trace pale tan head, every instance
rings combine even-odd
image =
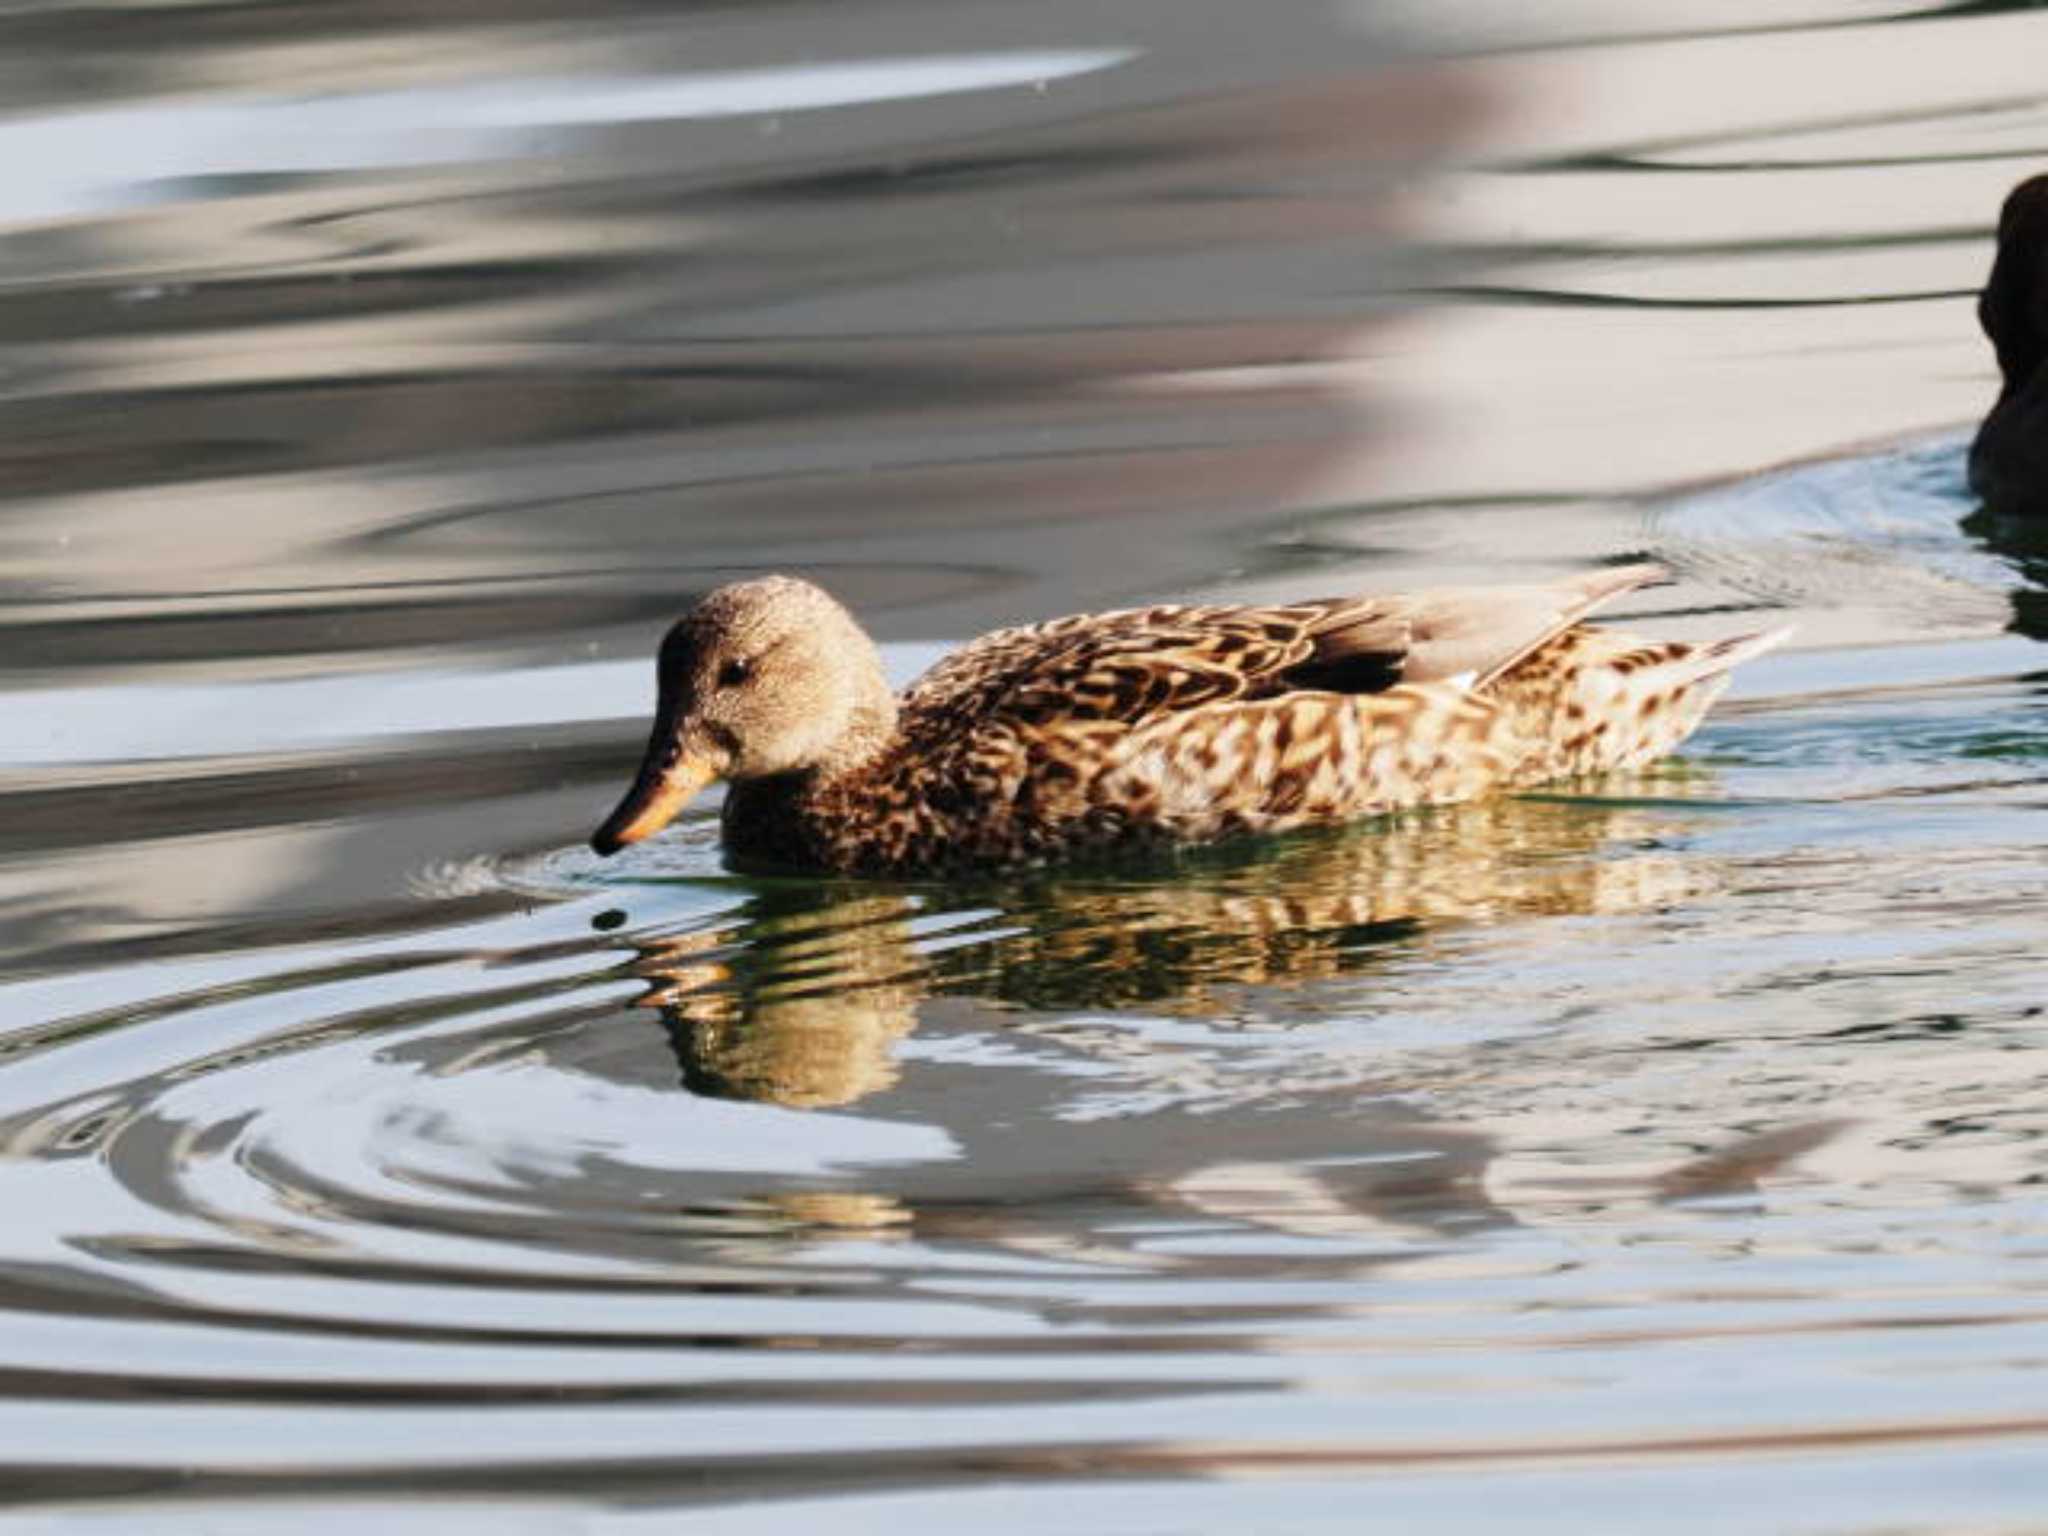
[[[671,628],[659,651],[657,712],[645,758],[634,786],[591,841],[602,856],[649,836],[668,823],[696,793],[717,778],[739,781],[794,773],[846,771],[884,747],[895,727],[895,704],[873,643],[849,613],[823,590],[798,578],[772,576],[718,588]]]

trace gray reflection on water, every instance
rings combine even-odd
[[[774,72],[758,61],[787,50],[796,13],[643,22],[612,37],[509,36],[466,67],[527,66],[530,77],[350,94],[346,59],[315,101],[222,105],[241,164],[210,163],[142,120],[112,125],[185,178],[164,207],[23,231],[10,242],[21,276],[7,308],[35,394],[14,400],[4,478],[23,603],[10,615],[17,666],[93,669],[433,649],[537,658],[632,643],[696,583],[803,548],[865,604],[922,608],[925,627],[1089,596],[1104,516],[1171,509],[1147,545],[1189,573],[1192,536],[1260,512],[1345,428],[1337,408],[1233,387],[1160,395],[1158,380],[1313,356],[1352,323],[1350,294],[1410,280],[1417,269],[1388,229],[1395,178],[1442,141],[1458,102],[1442,92],[1425,115],[1374,39],[1301,11],[1230,26],[1227,7],[1089,7],[803,10],[803,65]],[[574,140],[507,141],[476,164],[448,118],[516,135],[527,124],[581,123]],[[323,137],[336,124],[462,164],[396,177],[375,145]],[[530,88],[536,54],[596,70],[560,101]],[[1123,558],[1115,591],[1168,579]],[[77,116],[28,119],[15,132],[81,131]],[[91,176],[54,150],[37,161],[46,177]],[[738,82],[755,104],[742,118],[705,117],[730,109]]]
[[[152,201],[169,185],[230,178],[345,173],[578,153],[574,130],[604,126],[781,114],[1022,86],[1036,89],[1130,61],[1133,49],[870,59],[787,69],[704,71],[681,78],[602,76],[588,82],[526,78],[442,83],[420,90],[348,93],[214,105],[178,103],[75,112],[0,125],[0,151],[41,179],[15,180],[0,203],[0,217],[26,223]],[[137,301],[166,296],[138,287],[128,295]]]
[[[1359,302],[1425,270],[1400,233],[1399,178],[1439,149],[1468,109],[1369,28],[1302,9],[1244,24],[1227,6],[788,8],[532,29],[528,15],[449,18],[448,51],[399,65],[359,43],[393,24],[365,14],[327,40],[238,22],[151,59],[98,30],[7,20],[98,92],[154,97],[62,110],[55,99],[5,131],[57,137],[32,156],[38,184],[97,197],[94,166],[64,148],[89,130],[147,194],[86,218],[18,222],[0,234],[10,394],[0,402],[0,666],[29,696],[0,807],[11,847],[68,851],[66,864],[0,873],[9,950],[151,937],[189,951],[193,919],[278,939],[336,919],[355,929],[415,862],[474,854],[584,819],[566,787],[600,778],[587,700],[551,716],[481,706],[463,677],[496,668],[537,699],[557,668],[632,660],[693,590],[796,553],[889,631],[945,632],[1194,579],[1236,559],[1229,545],[1351,434],[1356,412],[1326,389],[1239,376],[1316,356],[1355,327]],[[333,713],[352,686],[369,735],[392,736],[377,681],[438,672],[413,739],[337,751]],[[148,114],[215,114],[232,129],[229,160],[165,131]],[[429,110],[498,134],[483,148],[420,124]],[[728,114],[738,82],[757,94],[755,112]],[[432,808],[373,849],[405,807]],[[79,704],[109,681],[131,697]]]

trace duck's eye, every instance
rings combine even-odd
[[[719,685],[728,687],[741,685],[748,681],[752,674],[752,666],[748,661],[741,659],[733,659],[724,663],[718,675]]]

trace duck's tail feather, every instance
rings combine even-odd
[[[1792,632],[1789,625],[1708,642],[1645,642],[1594,627],[1573,630],[1510,676],[1509,682],[1539,727],[1546,748],[1537,754],[1541,776],[1559,778],[1643,767],[1670,752],[1688,737],[1727,686],[1732,668],[1782,644]]]
[[[1659,670],[1663,675],[1682,685],[1724,675],[1737,666],[1775,649],[1787,641],[1796,631],[1796,625],[1788,624],[1697,645]]]

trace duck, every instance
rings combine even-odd
[[[1736,665],[1781,643],[1788,627],[1708,642],[1648,641],[1581,621],[1599,605],[1669,577],[1661,566],[1639,561],[1538,583],[1236,605],[1165,604],[1073,616],[988,633],[944,657],[898,695],[890,689],[877,647],[846,607],[809,580],[778,574],[717,587],[671,627],[659,647],[652,732],[636,780],[590,841],[602,857],[655,834],[715,779],[727,782],[720,832],[731,866],[840,876],[916,878],[1029,866],[1130,849],[1170,849],[1359,819],[1652,763],[1692,733]]]
[[[1974,438],[1967,460],[1970,486],[1993,516],[2048,517],[2048,173],[2021,182],[2007,197],[2001,211],[1994,263],[1978,303],[1978,319],[1993,347],[2002,377],[2001,393]]]

